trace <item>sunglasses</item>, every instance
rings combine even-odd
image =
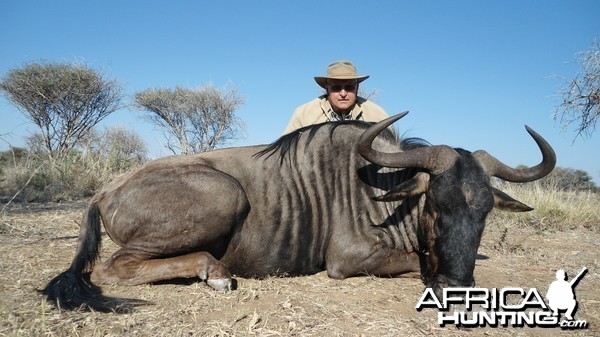
[[[328,85],[331,92],[339,92],[343,90],[344,90],[347,92],[353,92],[356,90],[357,86],[356,84],[348,84],[346,85]]]

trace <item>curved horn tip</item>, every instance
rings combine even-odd
[[[404,111],[406,112],[399,113],[395,115],[391,116],[387,118],[380,122],[385,122],[381,124],[386,124],[390,125],[406,116],[409,112],[410,111]]]
[[[539,136],[539,134],[531,128],[529,126],[525,125],[525,128],[527,132],[531,135],[533,135],[534,134]]]
[[[408,111],[403,111],[405,112],[402,112],[391,117],[395,118],[393,119],[396,121],[402,118],[404,118],[404,116],[408,115]]]
[[[406,111],[399,113],[394,116],[394,117],[398,117],[398,119],[402,118],[408,114],[409,114],[409,111]]]
[[[376,123],[372,126],[371,125],[371,129],[375,130],[382,129],[378,131],[375,131],[375,135],[379,133],[381,130],[386,128],[405,116],[410,112],[406,111],[401,113],[400,113],[387,118]],[[368,132],[365,132],[364,136]]]
[[[538,133],[531,128],[529,126],[525,125],[526,130],[538,144],[540,147],[543,144],[548,147],[551,152],[554,153],[554,151],[545,139]]]

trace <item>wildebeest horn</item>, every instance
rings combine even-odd
[[[390,153],[383,153],[372,148],[372,143],[379,133],[396,121],[404,117],[409,112],[404,112],[388,118],[372,126],[363,133],[359,139],[357,149],[360,155],[367,160],[376,164],[387,167],[401,168],[414,167],[423,168],[428,170],[435,175],[442,173],[452,166],[456,160],[458,156],[457,152],[451,148],[444,145],[419,148],[404,152]]]
[[[551,172],[554,168],[556,164],[556,156],[554,151],[547,141],[532,129],[525,125],[526,130],[530,134],[537,144],[542,153],[542,162],[534,167],[523,169],[514,169],[504,164],[486,152],[482,150],[474,152],[473,155],[480,163],[483,166],[490,176],[494,176],[510,182],[528,182],[542,178]]]

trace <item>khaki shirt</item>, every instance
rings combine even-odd
[[[339,120],[337,117],[325,95],[323,95],[307,103],[302,105],[295,110],[289,123],[283,134],[286,134],[305,126],[332,121]],[[383,108],[372,102],[361,97],[357,97],[356,103],[351,112],[351,116],[347,119],[368,121],[369,122],[378,122],[389,117]]]

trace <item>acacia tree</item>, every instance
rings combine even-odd
[[[554,120],[560,120],[562,125],[566,128],[574,124],[576,125],[577,136],[582,135],[591,135],[595,129],[596,122],[600,116],[600,37],[593,42],[592,47],[588,50],[578,54],[578,58],[581,63],[581,69],[574,79],[570,80],[565,79],[566,85],[559,93],[562,98],[562,102],[557,108],[554,114]]]
[[[230,86],[222,90],[210,84],[196,89],[178,87],[174,89],[166,88],[162,89],[154,88],[148,89],[135,93],[134,98],[135,105],[140,109],[146,111],[148,119],[161,129],[167,139],[167,148],[174,153],[189,154],[212,150],[238,137],[243,125],[241,121],[236,117],[235,112],[239,106],[243,104],[243,100],[237,93],[234,87]]]
[[[5,93],[6,97],[22,111],[26,117],[36,124],[40,130],[41,139],[50,158],[56,159],[63,157],[81,141],[90,130],[94,126],[107,116],[121,107],[122,91],[121,86],[113,79],[106,79],[96,71],[81,64],[50,63],[46,64],[32,63],[20,68],[10,70],[0,83],[0,89]]]

